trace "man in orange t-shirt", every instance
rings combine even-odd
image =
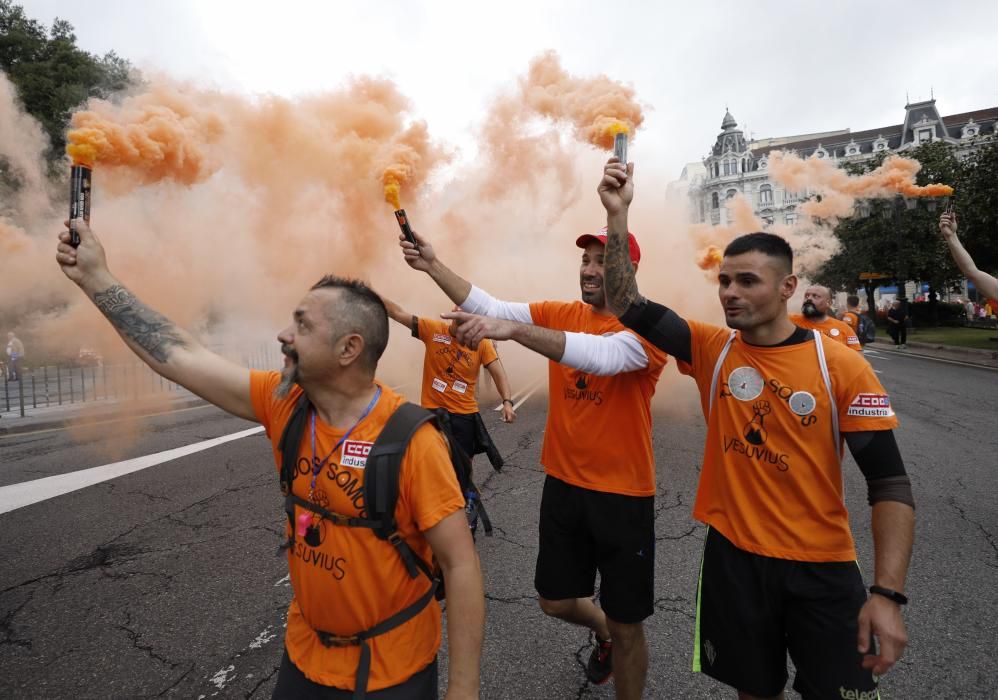
[[[862,352],[862,346],[856,333],[850,325],[833,317],[830,313],[831,307],[831,294],[828,288],[820,285],[811,285],[805,292],[805,300],[802,306],[802,313],[789,315],[790,320],[799,327],[810,330],[818,330],[827,337],[856,351]]]
[[[404,400],[373,377],[388,340],[388,315],[379,297],[362,283],[328,276],[312,287],[293,313],[293,323],[277,336],[286,359],[283,373],[251,371],[209,351],[190,335],[137,299],[109,273],[101,244],[83,221],[74,221],[81,240],[78,247],[70,246],[68,231],[61,235],[57,258],[66,276],[84,290],[137,356],[158,373],[238,417],[261,423],[270,438],[278,470],[283,462],[278,444],[299,397],[308,396],[310,426],[297,446],[298,466],[291,493],[329,511],[353,518],[365,518],[364,468],[367,454],[389,417]],[[366,691],[388,690],[393,698],[437,698],[437,653],[441,640],[441,610],[434,602],[428,576],[411,577],[392,543],[366,528],[335,525],[331,520],[315,517],[287,551],[293,596],[288,613],[285,647],[273,698],[363,698]],[[432,426],[424,425],[415,432],[402,459],[396,515],[398,533],[423,563],[435,557],[447,582],[449,657],[448,697],[477,698],[484,615],[484,597],[478,561],[464,515],[464,502],[444,437]],[[363,634],[367,637],[344,645],[336,639]],[[407,609],[413,616],[397,615]]]
[[[602,683],[615,676],[617,698],[640,698],[647,670],[647,648],[641,622],[654,612],[654,520],[655,468],[651,442],[651,397],[668,357],[624,328],[606,309],[603,287],[603,254],[606,232],[579,236],[575,245],[583,250],[580,273],[581,301],[524,303],[502,302],[455,274],[441,262],[427,240],[416,234],[417,247],[399,238],[408,265],[427,273],[463,311],[443,315],[458,322],[457,338],[469,347],[477,347],[487,339],[513,340],[549,358],[549,403],[541,460],[546,472],[539,524],[539,547],[535,578],[541,609],[549,615],[593,629],[597,640],[585,670],[590,682]],[[641,257],[636,238],[629,236],[629,250],[635,265]],[[592,602],[597,570],[600,575],[600,608]]]
[[[671,309],[643,298],[638,292],[626,245],[628,211],[633,194],[633,164],[623,166],[611,157],[598,190],[609,218],[606,275],[608,304],[624,324],[676,358],[681,372],[695,378],[708,428],[694,517],[708,525],[698,588],[693,667],[737,689],[741,698],[782,698],[787,680],[787,652],[796,666],[795,688],[804,698],[877,698],[877,679],[896,663],[907,642],[901,608],[914,531],[914,504],[909,481],[892,430],[898,424],[889,397],[867,362],[855,353],[789,321],[786,306],[796,289],[792,250],[784,239],[764,232],[739,236],[726,247],[719,272],[719,294],[728,329],[683,319]],[[869,599],[858,567],[842,491],[841,452],[844,440],[867,479],[875,552],[874,582]],[[879,653],[872,646],[872,637],[879,639]]]
[[[425,345],[420,403],[424,408],[445,410],[449,414],[452,433],[458,443],[470,457],[482,452],[495,450],[479,411],[476,390],[480,367],[484,367],[490,374],[500,395],[503,422],[512,423],[516,418],[508,379],[493,342],[488,341],[475,348],[462,345],[452,333],[453,324],[442,320],[415,316],[404,310],[397,304],[383,297],[390,318],[404,326]]]

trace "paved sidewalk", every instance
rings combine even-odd
[[[177,410],[205,404],[204,400],[188,392],[184,391],[168,394],[157,394],[125,400],[110,399],[34,408],[27,407],[25,416],[21,417],[17,408],[9,412],[0,412],[0,436],[63,427],[72,423],[80,425],[117,419],[138,417]]]
[[[878,351],[895,352],[920,357],[927,357],[965,363],[992,368],[998,368],[998,342],[994,350],[987,350],[929,343],[910,339],[918,336],[909,334],[909,341],[905,350],[897,349],[890,339],[878,339],[867,347]]]

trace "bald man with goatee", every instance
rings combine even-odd
[[[830,314],[832,296],[829,288],[818,285],[811,285],[806,290],[801,314],[792,314],[788,317],[796,326],[809,330],[819,330],[823,335],[861,353],[862,346],[858,337],[852,328],[846,323],[835,318]]]

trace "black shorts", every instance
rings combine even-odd
[[[788,676],[786,659],[788,651],[797,669],[793,688],[806,699],[840,697],[840,690],[856,691],[847,697],[875,698],[877,686],[870,671],[861,668],[862,655],[857,651],[858,615],[867,597],[857,562],[802,562],[765,557],[739,549],[712,527],[707,530],[698,589],[693,670],[704,673],[743,692],[762,697],[775,696],[784,689]]]
[[[653,613],[654,593],[654,496],[639,497],[594,491],[571,485],[547,475],[543,488],[539,527],[539,549],[535,577],[535,588],[542,598],[553,600],[588,597],[594,595],[596,572],[600,573],[600,603],[607,616],[615,622],[630,624],[641,622]]]
[[[457,443],[465,452],[470,458],[474,458],[476,443],[476,414],[457,414],[448,412],[451,430],[452,435]]]
[[[354,691],[318,684],[308,679],[291,661],[285,648],[279,670],[275,688],[272,695],[272,700],[352,700]],[[417,673],[401,684],[375,691],[368,691],[365,696],[371,700],[437,700],[439,695],[438,690],[438,664],[435,658],[427,667]]]

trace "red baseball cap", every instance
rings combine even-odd
[[[597,241],[601,243],[605,246],[608,240],[607,231],[607,227],[603,227],[597,234],[585,234],[579,237],[576,241],[577,248],[585,248],[591,241]],[[633,264],[639,263],[641,255],[640,248],[633,233],[628,232],[628,241],[630,257]]]

